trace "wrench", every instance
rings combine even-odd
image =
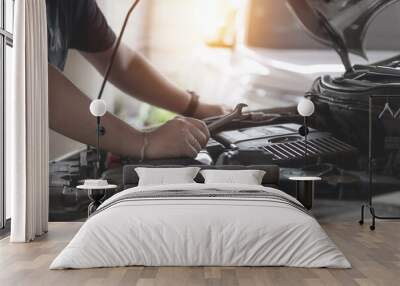
[[[239,103],[232,112],[214,121],[208,125],[208,128],[211,133],[217,129],[233,121],[238,119],[240,120],[248,117],[250,115],[244,115],[242,111],[244,110],[242,109],[248,106],[248,105],[243,103]]]

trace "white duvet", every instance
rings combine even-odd
[[[119,198],[131,192],[178,190],[201,190],[205,188],[215,188],[219,190],[259,190],[284,196],[295,202],[295,199],[276,189],[259,186],[223,184],[182,184],[131,188],[111,197],[100,206],[104,210],[89,218],[69,244],[51,264],[50,269],[108,267],[135,265],[154,266],[280,266],[349,268],[350,264],[313,217],[290,205],[257,199],[246,199],[218,198],[152,199],[136,201],[125,201],[113,204]]]

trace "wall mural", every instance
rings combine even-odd
[[[79,150],[75,150],[50,162],[50,220],[78,220],[86,218],[89,202],[92,209],[107,197],[124,189],[123,167],[129,165],[279,165],[281,172],[281,184],[290,195],[296,193],[296,184],[289,178],[311,176],[323,179],[317,198],[338,201],[361,201],[368,198],[370,145],[385,147],[392,143],[389,153],[378,152],[374,160],[375,173],[381,179],[374,182],[386,187],[390,176],[390,187],[376,188],[375,196],[396,192],[399,183],[397,174],[398,160],[397,142],[400,134],[394,122],[399,116],[400,109],[392,97],[399,93],[399,57],[394,57],[388,49],[373,42],[374,49],[380,49],[380,61],[361,64],[350,53],[365,56],[363,32],[370,28],[367,21],[396,1],[381,1],[379,5],[365,7],[349,1],[339,7],[329,1],[317,5],[315,1],[288,1],[287,5],[277,1],[221,1],[217,14],[221,22],[216,24],[212,39],[208,35],[184,63],[192,68],[184,77],[176,75],[169,67],[177,68],[179,56],[166,49],[162,51],[173,60],[167,63],[159,60],[158,47],[151,47],[139,56],[124,39],[122,32],[135,21],[135,17],[158,17],[154,7],[135,1],[123,8],[130,11],[122,24],[111,27],[107,20],[107,11],[94,1],[47,1],[49,46],[50,80],[50,125],[53,130],[84,144]],[[84,59],[103,76],[96,75],[94,94],[87,94],[84,88],[77,87],[65,76],[85,78],[85,73],[68,75],[77,59]],[[89,196],[83,185],[85,179],[107,179],[108,191],[101,184],[90,189]],[[375,102],[371,110],[369,95],[391,95],[391,98]],[[150,104],[131,107],[123,98],[132,97]],[[349,22],[343,14],[354,9],[360,13]],[[279,14],[279,25],[271,23],[271,10]],[[181,38],[168,44],[185,47],[185,39]],[[293,39],[290,34],[300,38],[294,50],[289,45]],[[386,24],[378,21],[380,25],[370,27],[375,33]],[[219,85],[214,85],[207,75],[215,75]],[[214,1],[203,1],[210,10]],[[376,132],[371,140],[370,133],[371,124]],[[160,74],[170,76],[175,79],[170,81]],[[381,120],[390,116],[390,123]],[[303,55],[305,63],[297,61]],[[371,111],[374,115],[374,120],[370,120]],[[197,5],[203,5],[198,1],[192,0]],[[356,24],[359,30],[351,30]],[[146,57],[157,65],[151,65]]]

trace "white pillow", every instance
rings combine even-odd
[[[238,184],[257,185],[261,185],[264,176],[266,172],[261,170],[215,170],[209,169],[211,170],[203,170],[200,172],[204,178],[206,184],[215,183],[229,183]]]
[[[194,179],[201,168],[195,167],[168,168],[154,168],[136,167],[135,170],[139,177],[139,181],[138,186],[160,185],[171,184],[177,184],[194,183]]]

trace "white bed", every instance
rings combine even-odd
[[[298,207],[298,203],[295,199],[279,190],[262,186],[229,184],[201,184],[193,183],[158,186],[147,186],[131,188],[113,196],[103,203],[96,214],[89,218],[69,244],[51,264],[50,269],[108,267],[135,265],[154,266],[277,266],[351,268],[350,264],[313,217]],[[156,194],[175,190],[183,193],[168,197],[147,197],[145,192]],[[223,197],[214,196],[215,192],[235,193],[240,191],[241,197],[235,195]],[[212,194],[198,197],[189,195],[194,192],[201,194]],[[261,197],[254,197],[250,194],[262,191]],[[273,199],[263,199],[264,194],[268,197]]]

